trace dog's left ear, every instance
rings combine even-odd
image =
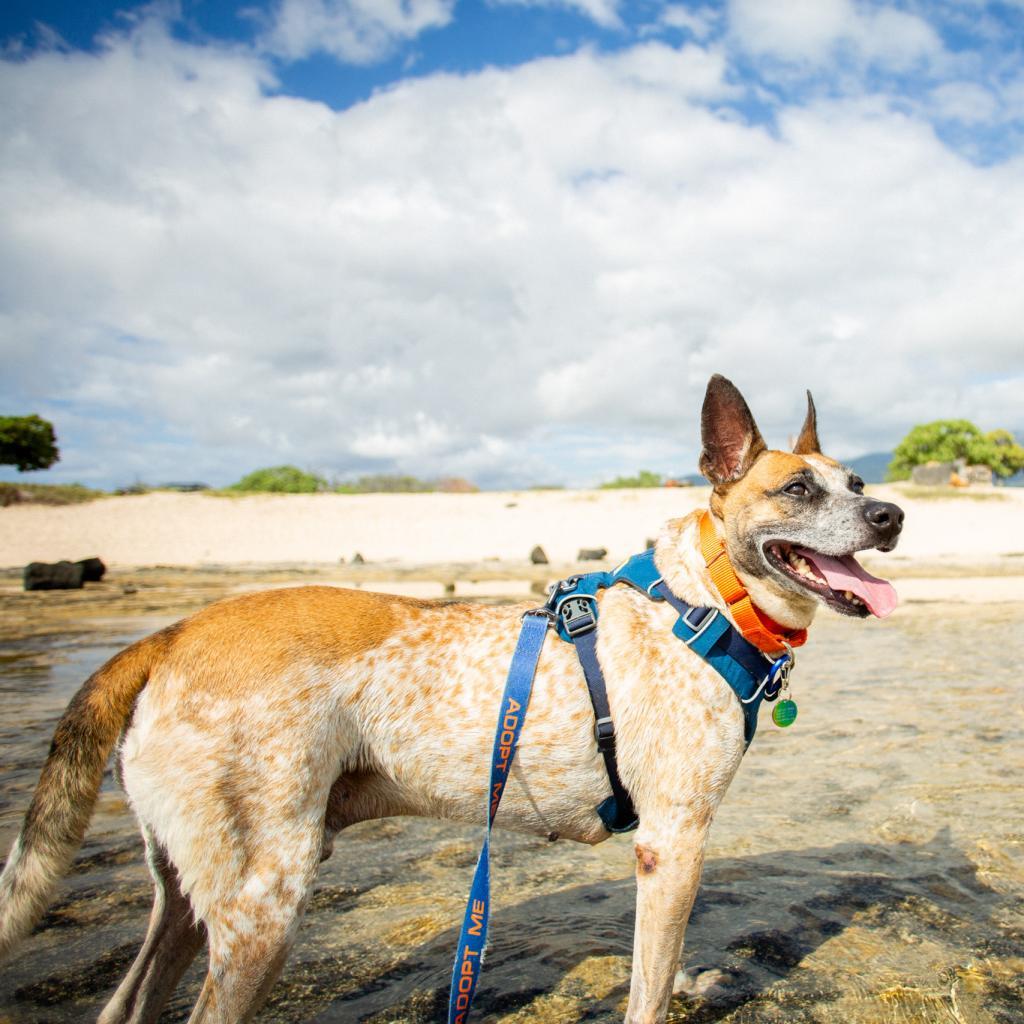
[[[817,432],[816,411],[811,392],[806,390],[808,407],[805,420],[793,449],[794,454],[802,455],[813,454],[820,454],[820,444]]]
[[[749,409],[739,390],[725,377],[715,373],[710,379],[703,404],[701,422],[703,448],[699,462],[699,470],[714,485],[734,482],[744,476],[757,456],[767,448]]]

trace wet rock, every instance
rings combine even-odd
[[[361,553],[357,552],[352,556],[351,564],[358,565],[365,564],[365,560]]]
[[[23,574],[23,586],[25,591],[67,589],[81,589],[84,581],[83,563],[74,563],[65,560],[55,563],[32,562],[26,567]]]
[[[529,557],[532,564],[549,564],[549,560],[544,550],[540,545],[536,545],[531,551]]]
[[[83,582],[100,582],[105,574],[107,568],[100,558],[96,557],[93,557],[81,560],[74,564],[81,565],[83,572]]]
[[[593,549],[580,549],[577,556],[577,561],[601,561],[605,559],[608,553],[606,548],[597,548]]]

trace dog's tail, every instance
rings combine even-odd
[[[135,701],[144,686],[158,655],[167,647],[174,626],[127,647],[92,675],[74,696],[57,725],[45,764],[21,829],[0,876],[0,960],[4,959],[42,914],[83,839],[96,802],[108,757],[129,719]]]

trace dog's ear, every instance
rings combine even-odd
[[[820,454],[820,444],[817,432],[816,411],[810,390],[806,391],[808,407],[805,420],[793,449],[794,454],[802,455],[813,454]]]
[[[736,481],[744,476],[757,456],[767,448],[743,396],[726,377],[716,374],[710,378],[703,404],[701,422],[703,448],[699,462],[700,471],[714,485]]]

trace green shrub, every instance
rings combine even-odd
[[[284,465],[255,470],[228,488],[233,491],[250,492],[295,493],[316,493],[327,489],[327,483],[324,478],[291,465]]]
[[[634,477],[619,477],[599,485],[600,489],[641,488],[651,488],[662,487],[664,483],[663,477],[659,474],[646,470],[642,470]]]

